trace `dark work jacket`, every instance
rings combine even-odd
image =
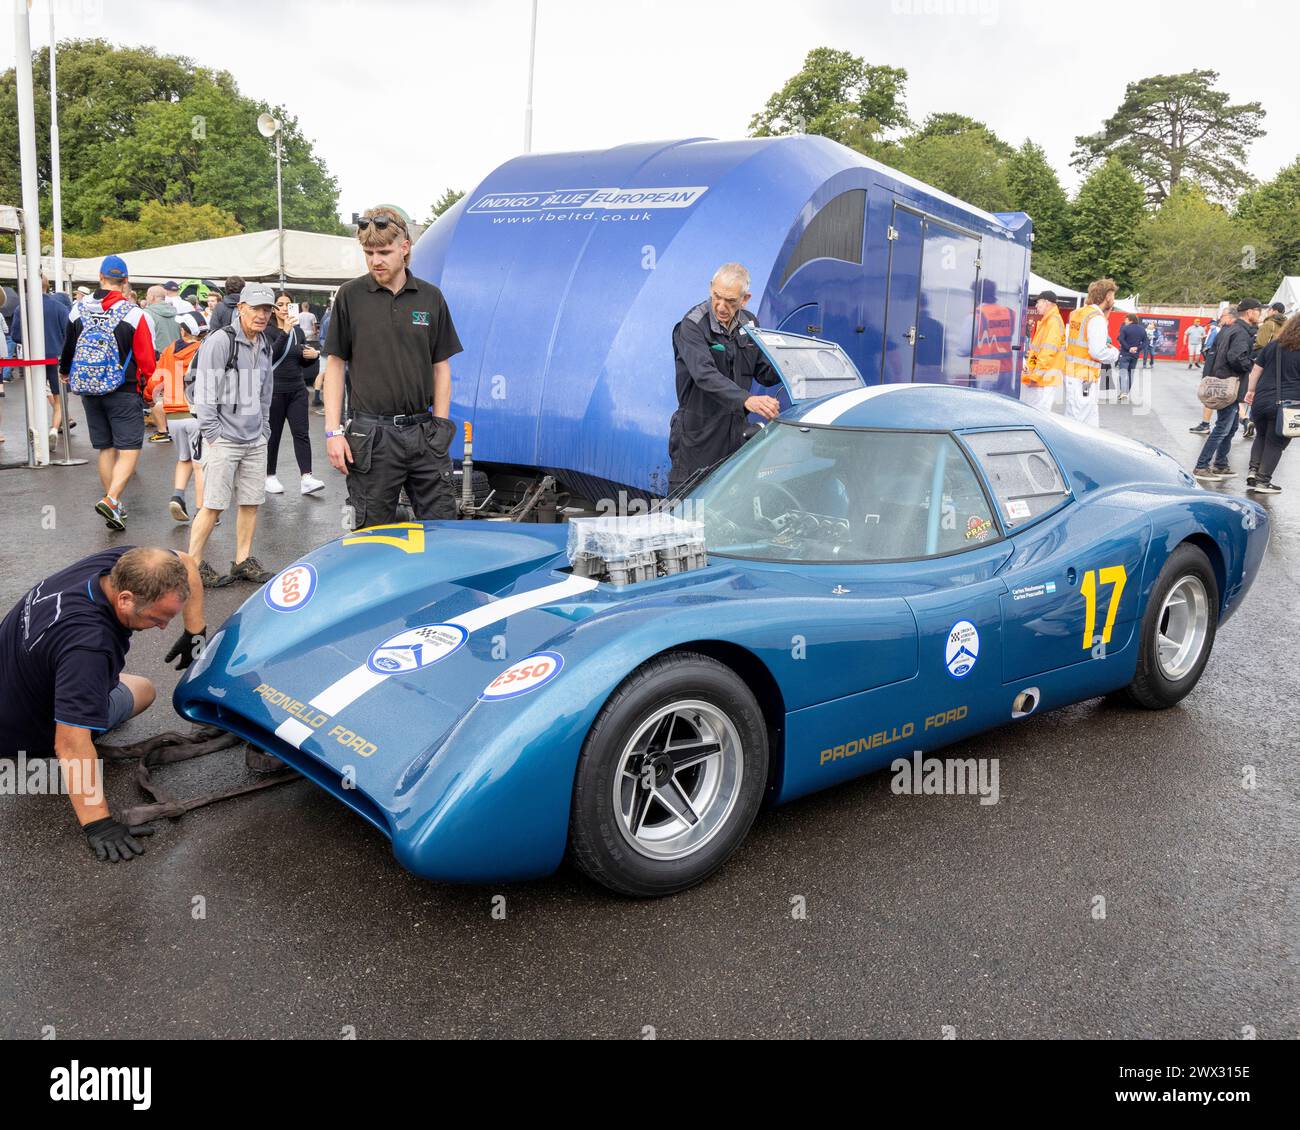
[[[673,330],[672,338],[675,362],[678,408],[670,422],[669,453],[671,463],[670,484],[673,488],[701,469],[710,466],[729,456],[741,446],[747,418],[743,403],[751,396],[754,380],[765,386],[778,385],[781,380],[751,338],[739,332],[741,326],[758,323],[748,309],[736,312],[732,334],[717,334],[712,327],[710,303],[706,300],[690,310]]]
[[[273,317],[266,333],[270,343],[272,360],[279,361],[283,354],[284,359],[274,369],[274,387],[276,391],[292,391],[304,387],[307,380],[315,378],[315,371],[308,377],[305,369],[315,369],[314,363],[303,359],[303,350],[306,346],[304,331],[299,325],[292,328],[293,342],[289,343],[287,334],[278,328]]]
[[[213,310],[209,322],[209,332],[214,333],[231,323],[239,303],[239,296],[235,294],[223,295],[221,300]]]
[[[1254,340],[1257,328],[1242,320],[1238,320],[1222,330],[1217,336],[1211,361],[1211,375],[1221,377],[1240,377],[1237,401],[1242,401],[1249,383],[1246,379],[1253,365]]]
[[[1124,323],[1119,332],[1118,339],[1121,361],[1134,362],[1140,358],[1143,349],[1147,348],[1149,341],[1145,330],[1140,323]],[[1130,354],[1129,349],[1134,346],[1138,348],[1138,353]]]

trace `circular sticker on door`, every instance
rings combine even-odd
[[[317,588],[318,578],[315,568],[309,563],[296,563],[283,570],[268,583],[264,590],[264,599],[271,608],[279,612],[294,612],[309,603]]]
[[[978,630],[970,621],[962,620],[953,625],[948,634],[945,653],[945,664],[949,674],[955,678],[963,678],[973,669],[978,657],[980,644]]]
[[[403,674],[429,666],[449,656],[462,646],[468,634],[460,625],[441,623],[412,628],[392,637],[377,646],[370,654],[366,665],[374,672],[385,675]]]
[[[515,663],[499,674],[484,690],[479,697],[485,701],[513,698],[534,690],[554,679],[565,665],[562,656],[553,652],[541,652],[529,656]]]

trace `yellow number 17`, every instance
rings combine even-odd
[[[1113,585],[1110,601],[1100,642],[1107,645],[1110,641],[1113,627],[1127,577],[1125,565],[1119,565],[1086,572],[1080,589],[1085,601],[1086,613],[1083,648],[1090,649],[1098,642],[1094,638],[1097,614],[1097,585]]]

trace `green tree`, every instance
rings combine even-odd
[[[984,123],[957,112],[941,112],[928,115],[921,127],[908,137],[906,141],[921,141],[936,137],[953,137],[965,135],[976,135],[987,143],[990,149],[1003,159],[1010,158],[1016,151]]]
[[[198,67],[186,58],[159,55],[149,48],[116,48],[101,40],[63,42],[59,47],[59,104],[64,224],[72,233],[94,233],[104,217],[136,219],[145,203],[208,205],[233,215],[246,231],[276,227],[274,142],[261,137],[254,126],[259,113],[269,109],[282,121],[285,225],[329,234],[344,232],[337,219],[337,184],[289,114],[242,96],[230,74]],[[38,142],[38,168],[44,223],[49,224],[48,50],[41,49],[33,60]],[[17,150],[15,74],[12,69],[0,76],[0,143],[11,153]],[[17,200],[19,172],[15,161],[0,166],[0,195]]]
[[[1104,277],[1113,277],[1123,294],[1134,288],[1143,253],[1141,225],[1144,217],[1144,195],[1142,187],[1116,156],[1111,156],[1083,182],[1074,203],[1074,222],[1071,237],[1071,283],[1077,289],[1084,289],[1090,281]]]
[[[1273,178],[1244,195],[1238,202],[1236,215],[1251,231],[1261,233],[1268,242],[1248,243],[1243,250],[1248,267],[1246,282],[1263,301],[1273,294],[1284,275],[1300,275],[1300,156]]]
[[[907,76],[905,69],[866,64],[862,58],[845,51],[820,46],[807,53],[802,69],[769,98],[763,110],[752,116],[749,135],[759,137],[804,133],[822,135],[868,153],[886,131],[905,128],[908,124],[904,103],[904,92]]]
[[[1244,222],[1233,217],[1221,206],[1208,201],[1198,185],[1179,185],[1155,213],[1148,216],[1144,222],[1143,243],[1146,249],[1135,282],[1145,301],[1160,303],[1211,303],[1228,295],[1241,293],[1247,259],[1242,250],[1259,242]]]
[[[1010,211],[1012,197],[1008,184],[1006,162],[984,130],[974,130],[965,132],[918,135],[906,138],[887,158],[900,170],[986,211]]]
[[[466,195],[464,190],[456,190],[448,187],[438,200],[434,203],[429,221],[431,223]]]
[[[1265,113],[1259,102],[1229,104],[1229,94],[1214,89],[1217,71],[1196,70],[1182,74],[1152,76],[1127,85],[1124,101],[1096,134],[1077,137],[1073,163],[1078,169],[1092,169],[1111,156],[1117,157],[1144,186],[1149,203],[1159,204],[1186,178],[1200,184],[1211,198],[1230,200],[1252,183],[1245,169],[1248,146],[1265,133],[1261,126]]]
[[[1033,266],[1037,274],[1051,279],[1067,277],[1071,272],[1069,263],[1072,216],[1070,203],[1043,149],[1027,138],[1006,162],[1006,174],[1010,200],[1010,209],[1027,213],[1032,218],[1034,231]]]
[[[141,205],[139,217],[134,220],[106,217],[98,232],[91,234],[67,234],[64,243],[65,254],[70,257],[90,257],[240,234],[242,229],[234,216],[211,205],[173,204],[167,205],[151,200]],[[52,232],[43,231],[43,241],[52,240]]]

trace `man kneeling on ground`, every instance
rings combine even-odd
[[[182,671],[190,666],[206,639],[202,585],[193,558],[164,548],[116,547],[89,556],[39,582],[0,622],[0,757],[46,757],[53,751],[60,763],[74,812],[99,860],[127,861],[144,851],[136,836],[151,834],[152,828],[130,829],[113,818],[104,796],[93,735],[109,732],[148,708],[156,698],[155,686],[146,678],[122,672],[134,632],[152,628],[165,629],[180,612],[184,628],[164,659]]]

